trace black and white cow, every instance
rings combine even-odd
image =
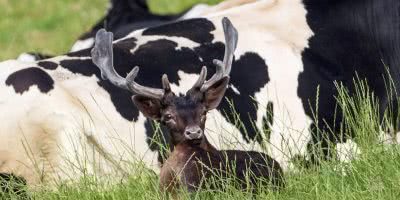
[[[159,25],[175,21],[199,16],[204,12],[208,10],[209,6],[205,4],[198,4],[186,11],[175,15],[159,15],[151,13],[146,0],[110,0],[110,6],[105,16],[100,19],[89,31],[81,35],[71,48],[71,52],[80,50],[92,47],[94,43],[94,36],[99,29],[103,28],[114,33],[115,39],[119,39],[136,30]],[[31,62],[46,59],[54,56],[35,52],[30,52],[28,53],[22,53],[17,59],[26,62]]]
[[[311,105],[316,105],[317,90],[319,86],[319,101],[318,118],[334,127],[333,122],[340,123],[340,118],[334,119],[336,89],[333,81],[340,81],[352,91],[352,79],[356,72],[362,77],[368,78],[371,88],[380,99],[380,108],[384,109],[388,103],[382,74],[386,73],[382,61],[387,65],[397,88],[399,81],[399,67],[400,35],[398,9],[400,2],[393,0],[365,0],[361,1],[343,0],[270,0],[250,1],[242,0],[245,4],[209,13],[202,18],[191,19],[136,31],[114,42],[114,65],[118,73],[124,76],[135,66],[142,67],[137,82],[144,85],[157,88],[161,86],[160,77],[166,72],[175,91],[185,92],[194,82],[203,64],[213,73],[212,59],[222,59],[224,50],[223,35],[220,23],[222,17],[228,17],[239,31],[239,41],[231,73],[231,83],[226,92],[229,101],[223,101],[217,111],[210,113],[206,127],[210,127],[206,132],[208,139],[218,148],[265,149],[287,170],[290,166],[290,160],[297,155],[304,155],[308,153],[307,145],[323,141],[326,136],[334,142],[346,141],[347,138],[338,138],[337,130],[323,137],[315,132],[316,128],[327,129],[326,124],[314,124]],[[100,72],[91,60],[90,48],[30,64],[11,60],[0,63],[0,119],[3,123],[0,127],[0,161],[0,171],[11,173],[24,177],[30,184],[55,177],[65,179],[73,174],[89,173],[125,172],[128,162],[139,159],[154,170],[158,168],[158,146],[153,142],[160,136],[154,134],[153,125],[132,105],[130,93],[116,87],[100,78]]]

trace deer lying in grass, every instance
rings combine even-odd
[[[147,117],[159,121],[168,128],[174,146],[173,151],[162,167],[160,178],[160,185],[163,190],[172,192],[179,186],[184,187],[190,191],[194,191],[201,187],[203,182],[215,177],[232,177],[240,181],[240,188],[254,188],[262,180],[269,185],[280,187],[284,185],[282,169],[276,161],[267,155],[262,153],[251,151],[225,150],[219,151],[209,143],[204,133],[206,117],[207,112],[216,108],[223,98],[229,82],[229,75],[237,42],[238,35],[236,30],[227,18],[223,18],[223,22],[226,44],[224,61],[214,60],[214,63],[217,67],[216,73],[206,82],[207,68],[203,67],[198,79],[192,88],[184,95],[178,96],[173,93],[167,76],[163,74],[162,81],[163,88],[159,89],[142,86],[134,81],[140,68],[136,67],[124,78],[118,75],[112,67],[112,53],[111,34],[101,30],[96,37],[96,44],[92,52],[93,62],[101,69],[103,77],[108,79],[114,84],[122,88],[127,89],[135,93],[132,99],[137,108]]]

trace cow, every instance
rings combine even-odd
[[[232,67],[230,83],[226,91],[226,100],[222,101],[219,107],[208,115],[206,136],[217,149],[242,149],[269,152],[284,170],[292,169],[292,160],[299,155],[314,161],[319,157],[329,157],[329,151],[323,151],[321,156],[313,153],[315,144],[328,148],[328,142],[354,144],[351,134],[341,134],[339,128],[344,119],[332,112],[337,108],[335,81],[339,81],[353,94],[354,88],[352,80],[355,75],[367,79],[372,92],[378,97],[382,116],[386,107],[392,102],[393,96],[388,96],[385,89],[385,73],[389,72],[396,90],[399,83],[398,52],[400,48],[397,9],[400,2],[393,0],[336,1],[332,0],[271,0],[249,1],[243,0],[244,4],[222,9],[194,18],[135,31],[113,42],[114,64],[117,73],[124,77],[134,66],[141,66],[141,74],[137,79],[137,83],[156,88],[161,88],[160,78],[163,73],[168,75],[173,90],[182,94],[192,86],[203,64],[213,74],[212,59],[221,59],[224,53],[223,33],[219,23],[223,17],[228,17],[239,31],[239,42]],[[1,121],[0,134],[3,139],[0,143],[0,172],[14,174],[25,178],[28,183],[46,182],[52,178],[66,179],[87,173],[108,174],[126,174],[131,162],[138,161],[157,171],[162,160],[163,149],[158,143],[168,144],[170,140],[159,125],[146,118],[132,105],[131,94],[101,78],[101,73],[92,62],[89,48],[34,63],[23,63],[13,60],[0,63],[0,92]],[[325,123],[315,123],[315,116]],[[317,110],[312,105],[319,105]]]

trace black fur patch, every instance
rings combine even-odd
[[[232,84],[240,91],[240,95],[236,94],[232,89],[228,89],[225,96],[233,102],[231,102],[236,109],[232,113],[232,106],[226,101],[222,101],[218,109],[223,111],[228,119],[233,123],[237,122],[236,125],[242,133],[245,133],[244,137],[247,141],[256,139],[261,140],[256,138],[260,134],[258,134],[253,121],[257,119],[257,110],[258,106],[253,99],[254,95],[264,86],[270,81],[268,72],[268,68],[263,58],[255,53],[250,52],[245,54],[233,63],[231,74],[230,84]],[[235,112],[236,112],[239,116],[235,116]],[[236,119],[239,117],[240,120]]]
[[[266,115],[264,116],[262,120],[263,124],[263,128],[262,132],[266,140],[269,141],[271,134],[271,126],[273,125],[274,115],[273,108],[273,104],[272,102],[268,102],[266,111]]]
[[[134,105],[131,99],[132,93],[116,87],[108,81],[106,81],[102,80],[97,83],[103,88],[110,94],[111,100],[113,103],[116,109],[121,115],[123,117],[128,120],[132,121],[136,121],[138,120],[139,112],[135,106]]]
[[[7,86],[13,86],[14,89],[16,93],[18,93],[22,94],[27,91],[28,91],[31,86],[36,85],[42,93],[47,93],[54,88],[54,82],[52,78],[44,71],[41,69],[33,67],[23,69],[15,72],[9,75],[5,82]]]
[[[191,19],[182,21],[178,23],[173,23],[155,27],[147,29],[143,32],[143,35],[162,35],[171,36],[184,37],[198,43],[211,43],[214,38],[214,36],[210,33],[215,30],[215,26],[212,22],[208,20],[203,18],[197,19]]]
[[[366,0],[358,2],[352,1],[334,1],[326,0],[322,2],[318,0],[303,0],[307,11],[307,21],[315,35],[309,40],[309,48],[305,49],[302,55],[304,70],[299,77],[298,95],[301,99],[307,115],[314,119],[317,93],[317,87],[319,87],[317,116],[319,121],[325,123],[313,124],[310,129],[330,132],[328,128],[333,130],[333,134],[324,135],[313,132],[313,144],[321,143],[322,140],[327,139],[331,142],[346,141],[345,135],[349,135],[353,133],[339,134],[342,120],[340,108],[335,115],[337,91],[334,84],[335,80],[341,82],[352,94],[354,90],[353,79],[356,74],[362,79],[367,79],[370,88],[379,99],[381,114],[387,107],[388,101],[384,79],[386,74],[385,63],[398,92],[400,88],[400,39],[399,16],[400,1],[394,0],[377,1],[373,0]]]
[[[161,125],[160,123],[158,127],[157,124],[153,121],[149,119],[147,119],[144,124],[146,131],[147,139],[146,141],[149,145],[150,150],[159,152],[158,159],[159,162],[162,163],[166,160],[168,156],[168,152],[173,149],[173,146],[171,142],[171,138],[169,134],[168,129]]]
[[[84,49],[77,51],[67,53],[66,55],[72,57],[91,57],[91,48],[87,48],[89,49]]]
[[[133,37],[132,37],[118,41],[118,47],[122,49],[128,49],[132,50],[133,49],[137,46],[136,41],[137,43],[137,39]]]
[[[45,69],[51,70],[55,70],[58,66],[58,64],[50,61],[41,61],[37,63],[39,66]]]
[[[90,76],[94,75],[99,74],[99,72],[98,68],[94,68],[95,66],[90,58],[86,58],[88,59],[67,59],[60,61],[60,66],[67,69],[72,72],[86,76]]]

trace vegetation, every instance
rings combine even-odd
[[[344,110],[343,114],[348,125],[342,127],[343,133],[351,133],[356,136],[355,141],[359,142],[361,153],[356,160],[346,163],[342,163],[335,158],[328,162],[322,161],[320,166],[312,168],[300,168],[295,172],[286,174],[287,182],[287,187],[279,192],[272,192],[267,189],[263,192],[254,196],[248,193],[236,190],[228,185],[225,191],[204,191],[190,195],[182,191],[183,199],[189,196],[194,199],[290,199],[400,199],[400,148],[395,145],[384,145],[379,139],[380,125],[390,125],[390,120],[385,120],[381,123],[377,118],[377,101],[369,91],[363,80],[357,80],[356,96],[349,96],[347,91],[338,82],[337,86],[339,91],[338,100],[339,106]],[[81,33],[90,28],[103,14],[107,4],[107,0],[60,0],[56,1],[34,0],[0,0],[0,44],[2,51],[0,55],[0,60],[16,57],[19,53],[27,51],[36,51],[59,54],[67,51],[73,42]],[[144,167],[136,171],[126,181],[112,184],[100,181],[93,177],[87,177],[74,184],[67,184],[59,186],[56,190],[43,188],[28,192],[35,199],[79,199],[84,200],[111,199],[115,200],[122,199],[161,199],[166,197],[158,191],[158,176]],[[188,7],[197,0],[149,0],[152,9],[160,13],[175,12]],[[0,198],[18,199],[13,194],[0,194]],[[210,0],[205,2],[214,3],[219,0]]]

